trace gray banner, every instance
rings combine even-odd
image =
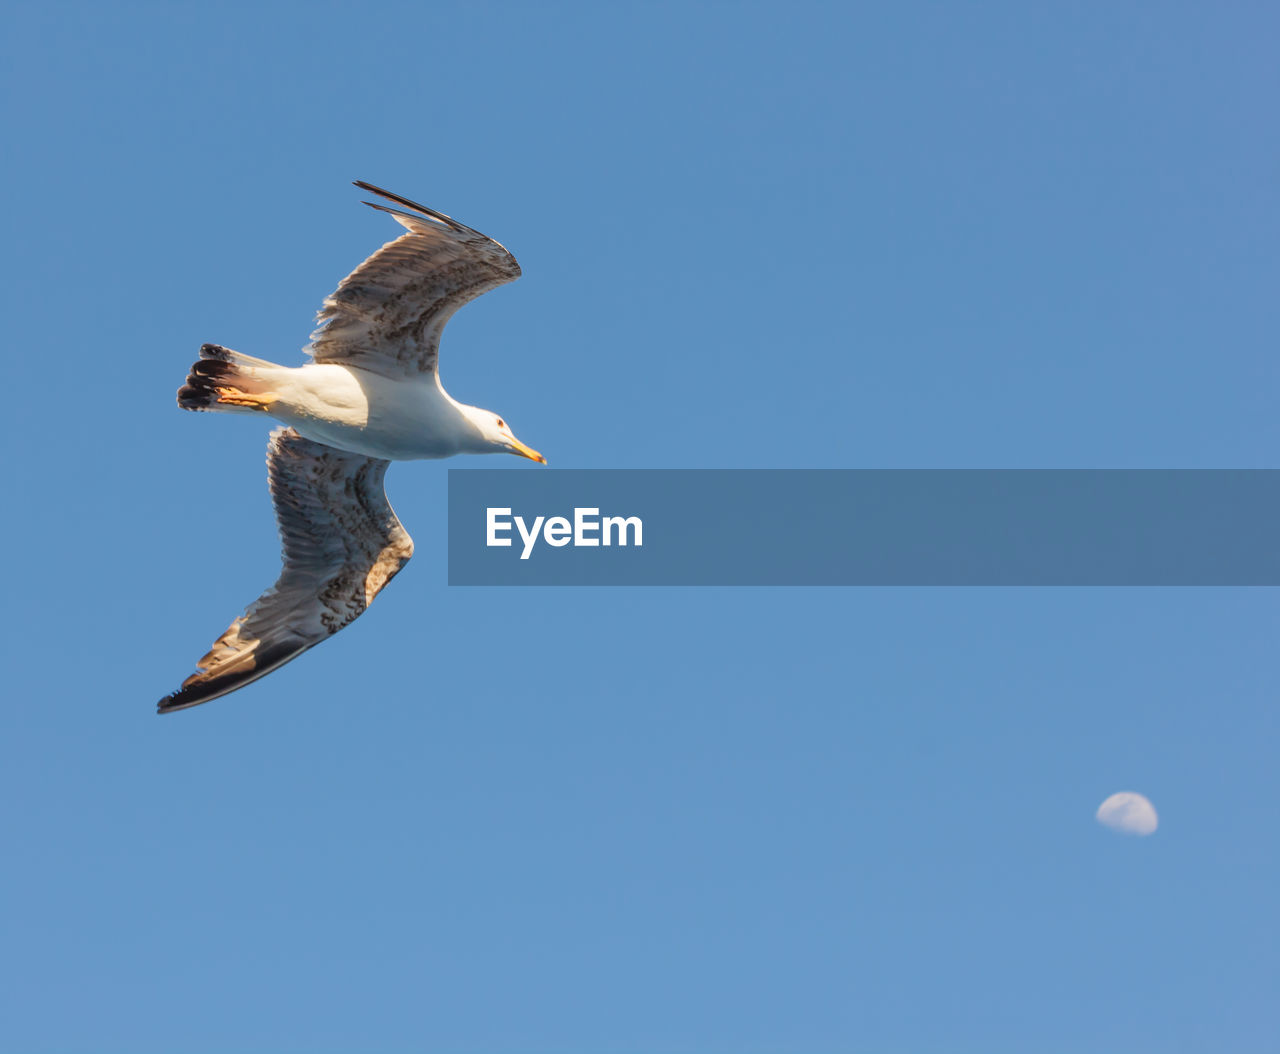
[[[476,470],[449,470],[449,583],[458,585],[1280,585],[1280,470]]]

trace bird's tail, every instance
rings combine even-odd
[[[253,412],[266,409],[274,395],[271,391],[270,374],[283,368],[271,362],[249,356],[215,344],[203,344],[200,350],[200,357],[192,366],[184,384],[177,392],[177,402],[181,408],[194,411]]]

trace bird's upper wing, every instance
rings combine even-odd
[[[159,702],[161,714],[194,706],[240,688],[279,667],[355,620],[412,555],[413,543],[388,504],[382,485],[388,461],[346,452],[307,440],[291,429],[278,429],[270,435],[268,453],[269,483],[281,535],[283,568],[279,580],[234,621],[197,665],[197,670],[178,691]]]
[[[356,182],[358,186],[413,211],[407,212],[367,202],[372,207],[391,214],[409,232],[386,244],[354,270],[325,301],[317,317],[320,324],[307,351],[319,362],[356,366],[394,379],[431,373],[436,369],[440,334],[454,311],[483,293],[518,278],[522,272],[515,258],[501,244],[445,215],[366,183]]]

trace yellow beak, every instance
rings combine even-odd
[[[511,441],[514,452],[524,457],[535,461],[545,465],[547,462],[545,457],[520,441],[512,437]]]

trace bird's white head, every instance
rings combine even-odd
[[[478,434],[474,438],[474,445],[469,452],[484,453],[512,453],[546,465],[546,458],[516,438],[510,427],[503,418],[493,412],[476,407],[467,406],[462,408],[465,415]]]

